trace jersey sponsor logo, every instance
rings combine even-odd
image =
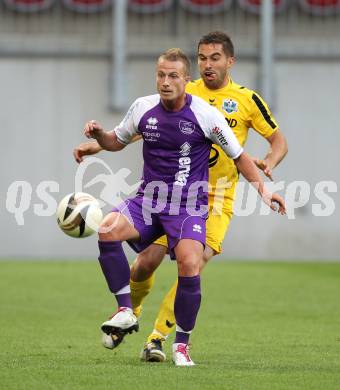
[[[237,102],[231,99],[226,99],[223,101],[222,108],[222,109],[228,113],[229,114],[231,114],[238,111],[238,106]]]
[[[185,143],[181,145],[180,150],[180,154],[183,156],[188,156],[190,154],[191,146],[188,142],[185,142]]]
[[[193,227],[193,232],[203,233],[202,232],[202,227],[198,224],[194,224]]]
[[[179,171],[176,173],[175,178],[176,180],[174,184],[177,185],[181,186],[185,186],[187,182],[187,178],[189,177],[191,166],[191,161],[190,157],[183,157],[179,158]]]
[[[148,123],[146,126],[147,129],[156,130],[158,129],[157,126],[158,121],[157,118],[153,117],[151,117],[147,119],[147,123]]]
[[[238,123],[236,119],[232,118],[225,118],[230,128],[232,128],[236,127]]]
[[[223,134],[221,129],[217,126],[212,129],[212,133],[216,134],[218,140],[220,141],[221,145],[228,145],[228,143]]]
[[[160,133],[158,132],[153,132],[143,131],[142,134],[145,141],[154,142],[156,142],[159,137],[160,139]]]
[[[185,121],[181,120],[179,123],[179,128],[182,133],[189,135],[193,133],[195,129],[195,124],[189,121]]]

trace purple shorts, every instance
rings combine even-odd
[[[205,247],[206,231],[206,216],[190,215],[185,209],[181,209],[177,215],[170,215],[167,213],[151,213],[145,212],[146,207],[143,203],[143,197],[137,196],[134,198],[129,199],[111,211],[118,211],[125,216],[140,234],[140,240],[136,241],[128,241],[128,244],[138,253],[142,251],[164,234],[167,236],[169,252],[171,259],[175,259],[174,249],[181,239],[191,239],[201,242]],[[144,206],[144,214],[143,207]]]

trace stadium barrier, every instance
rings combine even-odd
[[[3,1],[8,8],[14,11],[23,12],[38,12],[46,10],[50,8],[54,5],[55,1],[56,0],[3,0]]]
[[[317,16],[330,16],[340,12],[340,0],[299,0],[300,7],[306,12]]]
[[[178,1],[179,6],[184,10],[194,14],[203,15],[221,14],[229,11],[234,4],[246,12],[256,14],[260,14],[262,0],[237,0],[236,3],[232,0],[128,0],[128,9],[134,12],[144,14],[153,14],[166,11],[171,12],[174,8]],[[340,0],[299,0],[296,3],[290,0],[273,0],[274,8],[276,14],[282,13],[287,10],[290,6],[297,4],[301,10],[307,14],[318,16],[330,16],[340,13]],[[113,1],[109,0],[62,0],[61,5],[65,8],[72,11],[80,13],[92,14],[107,11],[110,7]],[[59,3],[55,0],[0,0],[12,11],[27,13],[32,13],[46,11]]]
[[[74,11],[82,13],[93,13],[100,12],[104,11],[109,8],[111,4],[111,0],[62,0],[64,6],[68,9],[72,11]]]
[[[232,0],[180,0],[180,3],[183,8],[192,12],[200,14],[212,14],[221,12],[229,10],[232,4]]]
[[[129,0],[128,5],[129,9],[135,12],[144,13],[153,13],[162,12],[168,10],[173,4],[173,0]]]
[[[259,14],[260,14],[261,10],[261,6],[262,0],[238,0],[238,3],[241,8],[252,13]],[[274,9],[276,13],[279,13],[285,10],[286,10],[290,3],[290,0],[273,0]]]

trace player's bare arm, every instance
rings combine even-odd
[[[73,153],[74,159],[75,157],[76,162],[80,163],[83,161],[83,157],[96,154],[103,150],[103,149],[95,139],[94,141],[82,143],[80,144],[74,149]],[[136,135],[131,139],[130,143],[133,143],[142,139],[141,135]]]
[[[254,163],[247,153],[243,152],[239,157],[234,160],[236,166],[240,173],[256,188],[262,199],[272,210],[277,211],[277,203],[279,207],[278,212],[283,215],[286,213],[285,204],[283,198],[278,195],[274,193],[270,193],[266,188],[258,171]]]
[[[278,165],[287,154],[288,150],[287,140],[278,128],[272,135],[267,138],[267,140],[270,144],[270,148],[266,156],[262,159],[255,158],[253,160],[258,168],[262,170],[267,177],[271,180],[273,180],[272,174],[272,170]]]
[[[278,205],[278,212],[283,215],[286,212],[284,200],[279,195],[270,193],[265,186],[258,170],[252,158],[247,154],[243,150],[231,128],[227,125],[223,116],[219,111],[214,109],[215,110],[206,110],[208,121],[210,118],[210,125],[208,133],[209,139],[214,143],[220,146],[226,155],[233,159],[238,170],[246,179],[249,182],[256,188],[262,199],[272,210],[276,211],[277,207],[276,202]]]
[[[96,140],[103,150],[104,149],[110,151],[119,151],[123,149],[126,145],[122,144],[118,139],[114,131],[109,132],[104,130],[102,126],[97,122],[95,120],[91,120],[85,124],[84,131],[84,135],[88,138],[92,138]]]
[[[90,142],[85,142],[78,145],[73,151],[73,155],[76,161],[76,162],[80,163],[83,161],[83,157],[89,155],[93,155],[98,153],[102,150],[103,150],[101,146],[99,145],[97,141],[94,141]]]

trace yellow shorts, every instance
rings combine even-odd
[[[214,215],[210,211],[206,224],[206,244],[214,250],[216,254],[220,254],[222,250],[222,243],[224,239],[226,233],[228,229],[229,224],[233,214],[231,211],[224,211],[218,215]],[[166,236],[164,235],[155,241],[154,243],[167,247],[168,245]]]

